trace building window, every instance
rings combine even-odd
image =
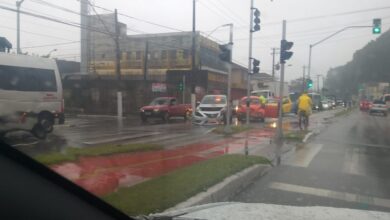
[[[126,56],[127,60],[131,60],[132,52],[128,51],[130,52],[126,52]]]
[[[105,58],[105,54],[102,54],[101,57],[102,58],[104,59]]]
[[[188,49],[184,49],[186,50],[183,50],[183,59],[188,59],[189,58],[189,54],[190,54]]]
[[[136,60],[140,60],[141,58],[141,51],[137,51],[136,54]]]
[[[161,59],[167,59],[167,51],[163,50],[161,54]]]
[[[176,59],[177,57],[177,51],[175,50],[171,50],[170,53],[169,57],[172,59]]]
[[[152,59],[158,59],[159,57],[159,52],[158,51],[154,51],[152,54]]]

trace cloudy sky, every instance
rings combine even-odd
[[[290,80],[301,76],[303,66],[308,64],[308,57],[309,45],[316,42],[338,30],[346,26],[355,25],[372,25],[372,18],[382,18],[383,32],[389,28],[390,20],[390,0],[255,0],[255,5],[261,12],[261,31],[254,34],[254,57],[261,59],[261,71],[269,73],[272,67],[271,47],[279,47],[282,20],[286,19],[288,23],[287,34],[287,39],[295,43],[293,48],[294,56],[289,62],[290,66],[286,70],[286,78]],[[128,25],[128,34],[170,32],[174,29],[185,31],[190,31],[192,27],[192,0],[90,0],[95,5],[101,7],[89,10],[91,14],[110,12],[100,8],[105,8],[109,10],[118,9],[120,13],[128,15],[119,17],[120,21]],[[248,57],[249,21],[249,10],[250,0],[197,0],[197,30],[207,33],[219,26],[228,23],[234,23],[234,60],[246,66]],[[77,28],[23,15],[21,15],[21,46],[23,51],[43,55],[54,49],[58,50],[51,55],[55,57],[73,60],[79,60],[79,32]],[[342,65],[351,60],[353,53],[378,36],[372,34],[370,28],[362,28],[347,31],[313,48],[312,74],[325,74],[330,67]],[[25,0],[22,6],[22,10],[66,21],[79,23],[79,0]],[[16,13],[0,9],[0,36],[5,36],[16,46]],[[211,36],[219,41],[228,42],[228,28],[221,28]],[[15,0],[0,0],[0,6],[15,8]],[[141,20],[145,20],[171,28],[171,29],[148,24]]]

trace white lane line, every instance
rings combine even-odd
[[[355,175],[359,175],[364,176],[364,175],[359,168],[360,167],[359,164],[360,164],[359,159],[360,156],[359,151],[360,151],[359,148],[353,148],[351,153],[347,152],[346,153],[343,168],[343,172],[346,173]]]
[[[36,142],[27,143],[23,143],[11,145],[14,147],[23,146],[28,146],[33,145],[38,143],[38,141],[34,141]]]
[[[303,186],[284,183],[278,182],[272,182],[269,187],[273,189],[285,191],[310,195],[329,198],[331,199],[335,199],[344,201],[377,206],[388,208],[390,208],[390,200],[388,199],[373,197],[356,194],[344,192],[330,190]]]
[[[308,166],[315,156],[319,153],[322,148],[323,145],[321,144],[308,144],[302,149],[297,150],[293,156],[291,157],[293,157],[289,162],[288,160],[285,164],[292,166],[303,167],[308,167]]]

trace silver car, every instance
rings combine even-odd
[[[202,100],[199,105],[196,109],[193,116],[192,121],[195,124],[203,125],[206,124],[220,124],[224,122],[227,105],[227,99],[225,95],[206,95]]]

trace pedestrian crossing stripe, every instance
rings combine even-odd
[[[322,197],[350,202],[358,203],[359,205],[368,206],[366,205],[378,206],[388,208],[390,208],[390,200],[382,198],[367,196],[356,194],[344,192],[336,191],[325,189],[309,187],[298,185],[284,183],[278,182],[273,182],[268,186],[272,189],[285,191],[289,192],[298,193],[315,196]]]

